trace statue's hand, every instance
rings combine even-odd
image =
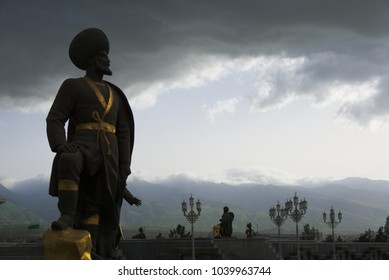
[[[134,197],[133,204],[135,204],[137,206],[141,206],[142,202],[141,200],[136,197]]]
[[[128,195],[125,195],[124,198],[127,202],[131,205],[141,206],[142,202],[141,200],[136,197]]]
[[[142,203],[142,201],[136,197],[132,195],[132,193],[127,190],[129,189],[125,189],[123,195],[124,200],[128,202],[130,205],[134,205],[135,204],[136,206],[140,206]]]
[[[78,150],[76,146],[77,145],[75,145],[71,143],[66,143],[61,145],[57,148],[57,152],[60,153],[76,153]]]

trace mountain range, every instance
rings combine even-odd
[[[235,215],[233,226],[235,232],[244,232],[247,223],[251,222],[255,231],[270,233],[274,233],[278,230],[269,217],[269,209],[279,201],[281,206],[297,192],[300,200],[304,198],[308,201],[308,208],[300,224],[300,228],[307,223],[326,234],[331,231],[321,218],[324,210],[328,214],[332,205],[336,212],[341,211],[344,216],[336,231],[347,233],[363,232],[369,228],[375,230],[384,225],[389,214],[389,181],[360,178],[348,178],[341,180],[323,183],[314,187],[302,186],[285,186],[250,184],[231,185],[227,184],[192,180],[184,176],[177,176],[158,183],[152,183],[137,179],[129,180],[129,188],[134,195],[142,199],[142,207],[136,207],[125,204],[122,208],[121,221],[123,228],[136,229],[141,226],[147,229],[167,233],[179,224],[184,225],[189,228],[190,224],[186,221],[181,209],[181,204],[184,198],[188,203],[188,198],[192,194],[196,201],[200,199],[202,206],[201,215],[195,225],[196,230],[206,233],[211,232],[212,226],[218,223],[222,213],[223,206],[228,206]],[[0,206],[0,224],[21,224],[38,223],[46,226],[59,215],[57,208],[57,199],[48,195],[48,178],[38,177],[33,179],[17,183],[10,189],[0,184],[0,198],[4,198],[8,201]],[[283,232],[293,233],[295,229],[295,224],[289,217],[282,227]]]

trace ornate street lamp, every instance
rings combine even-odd
[[[284,222],[287,218],[288,214],[288,211],[285,206],[285,208],[281,208],[279,201],[277,201],[277,204],[275,208],[273,205],[273,207],[269,209],[269,215],[274,224],[278,227],[278,258],[281,259],[281,247],[280,232],[280,228],[283,224]]]
[[[341,222],[342,218],[342,214],[339,210],[338,215],[338,221],[336,221],[335,215],[335,211],[333,208],[333,206],[331,206],[330,213],[330,219],[327,223],[327,215],[325,211],[323,213],[323,220],[330,228],[331,226],[332,232],[333,251],[333,258],[336,259],[335,241],[335,237],[334,230],[337,225]]]
[[[192,259],[195,260],[195,255],[194,236],[194,224],[197,220],[200,215],[201,211],[201,203],[199,199],[196,203],[196,207],[197,213],[195,213],[194,208],[194,199],[191,193],[191,195],[189,199],[190,210],[187,214],[187,204],[184,198],[182,205],[182,209],[183,213],[186,218],[191,224],[192,244]]]
[[[285,208],[289,215],[296,224],[296,230],[297,250],[297,258],[300,259],[300,244],[299,235],[298,224],[301,220],[306,212],[307,208],[307,202],[305,198],[299,202],[299,199],[296,192],[294,197],[293,198],[293,202],[290,198],[285,204]],[[293,208],[294,205],[294,210]]]

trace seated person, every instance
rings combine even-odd
[[[226,205],[223,209],[223,214],[220,220],[220,236],[223,237],[231,237],[233,231],[232,224],[233,219],[234,221],[234,216],[233,212],[229,212],[229,209]]]
[[[146,239],[146,237],[144,233],[144,231],[142,227],[141,227],[138,229],[139,233],[133,236],[132,239]]]

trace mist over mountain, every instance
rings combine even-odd
[[[255,231],[264,232],[276,232],[277,228],[270,219],[268,213],[269,209],[279,201],[282,207],[286,200],[293,197],[296,191],[300,199],[305,198],[308,202],[308,209],[300,225],[301,229],[306,222],[327,234],[330,229],[322,221],[322,211],[328,212],[332,205],[337,213],[339,209],[343,214],[343,219],[337,230],[341,232],[362,232],[369,228],[376,230],[385,224],[386,218],[389,214],[389,182],[382,180],[372,180],[364,178],[347,178],[342,180],[324,183],[315,187],[299,186],[284,186],[253,184],[245,184],[233,185],[194,180],[185,176],[180,175],[153,183],[134,178],[128,181],[128,187],[133,194],[142,199],[142,207],[137,207],[124,204],[122,209],[121,220],[123,227],[135,229],[141,226],[166,233],[180,224],[190,227],[182,213],[181,206],[183,199],[187,201],[191,194],[202,202],[202,213],[196,224],[196,229],[205,232],[210,232],[213,225],[217,224],[222,213],[223,206],[228,206],[235,214],[235,219],[233,224],[235,232],[244,232],[247,223],[252,222]],[[48,195],[48,178],[40,177],[16,183],[13,188],[8,189],[0,184],[0,197],[6,198],[11,203],[6,203],[0,206],[0,223],[6,219],[4,215],[9,211],[11,206],[21,213],[26,213],[37,220],[49,223],[58,217],[57,199]],[[296,225],[288,218],[281,231],[293,233]],[[7,219],[8,223],[24,223],[25,216],[21,214],[19,218]]]

